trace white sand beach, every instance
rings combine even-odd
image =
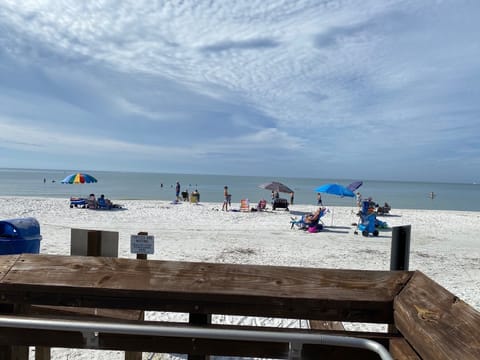
[[[124,206],[126,210],[100,211],[69,207],[68,199],[46,198],[0,197],[0,220],[22,217],[35,217],[41,225],[41,253],[70,255],[70,234],[71,228],[119,231],[119,257],[136,258],[130,251],[130,236],[144,230],[155,237],[155,255],[149,255],[149,259],[294,266],[324,268],[388,270],[390,266],[391,231],[383,230],[378,237],[354,235],[357,208],[351,207],[329,207],[330,212],[322,219],[325,225],[324,231],[313,233],[290,228],[291,217],[315,210],[314,205],[292,205],[289,212],[283,210],[255,212],[220,211],[221,203],[180,204],[174,205],[166,201],[113,201]],[[411,243],[410,270],[420,270],[476,309],[480,311],[480,212],[412,210],[398,209],[393,208],[389,216],[379,217],[390,226],[411,225]],[[80,351],[68,353],[65,349],[52,354],[57,359],[81,359],[85,352]],[[150,314],[151,318],[167,320],[180,320],[168,314]],[[104,355],[89,355],[90,358],[104,358]],[[217,321],[231,322],[231,319],[217,319]],[[233,321],[241,322],[245,320],[240,318]],[[232,203],[234,209],[240,206]]]

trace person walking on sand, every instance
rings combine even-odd
[[[293,205],[294,203],[294,194],[293,190],[290,194],[290,205]]]
[[[228,206],[230,205],[231,207],[231,194],[229,194],[228,190],[228,186],[224,186],[224,199],[222,207],[222,211],[228,211]]]
[[[359,207],[359,209],[362,205],[362,196],[360,192],[358,190],[356,194],[356,199],[357,207]]]
[[[175,188],[175,193],[176,199],[177,201],[181,200],[180,197],[180,191],[181,187],[179,182],[177,180]]]
[[[323,206],[321,195],[321,193],[317,193],[317,205],[319,205]]]

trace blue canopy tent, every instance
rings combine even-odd
[[[315,191],[321,193],[325,193],[339,196],[344,197],[355,197],[355,195],[352,191],[345,187],[341,185],[337,184],[325,184],[315,189]]]
[[[318,193],[324,193],[338,196],[343,197],[355,197],[355,195],[352,191],[341,185],[332,183],[333,184],[326,184],[319,187],[314,190]],[[332,216],[331,225],[333,225],[333,217],[334,213],[332,208],[331,214],[332,212]]]

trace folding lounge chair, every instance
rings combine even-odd
[[[376,210],[377,215],[384,215],[389,214],[389,213],[391,209],[390,205],[387,203],[386,202],[382,208],[382,206],[378,206]]]
[[[90,194],[90,195],[87,202],[87,208],[92,209],[96,209],[97,207],[97,202],[94,194]]]
[[[320,222],[323,229],[323,223],[321,219],[328,212],[328,208],[321,208],[321,209],[317,217],[314,218],[307,222],[306,219],[307,216],[311,216],[311,214],[308,214],[304,215],[299,219],[293,219],[290,221],[291,225],[291,230],[295,225],[296,227],[297,225],[298,229],[307,230],[311,227],[319,227]]]
[[[265,199],[261,199],[263,200],[260,200],[257,206],[257,211],[262,211],[266,210],[266,206],[267,202]]]
[[[88,204],[88,199],[76,197],[70,197],[70,208],[76,207],[80,207],[85,208]]]
[[[107,203],[106,199],[104,198],[99,198],[97,201],[98,210],[99,209],[111,209],[111,204]]]
[[[240,204],[240,211],[245,212],[251,211],[250,210],[249,199],[241,199]]]

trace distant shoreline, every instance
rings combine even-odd
[[[173,200],[145,199],[111,199],[115,202],[125,202],[132,201],[136,202],[161,203],[165,205],[179,206],[184,205],[217,207],[221,210],[222,202],[218,201],[213,202],[209,201],[201,201],[197,204],[190,204],[190,202],[185,202],[181,201],[177,204],[173,204]],[[0,199],[26,199],[49,200],[64,200],[67,205],[69,204],[69,198],[44,196],[0,195]],[[454,210],[432,209],[422,209],[400,208],[396,208],[392,207],[392,214],[396,211],[404,212],[405,211],[424,211],[428,212],[430,211],[442,213],[445,212],[459,212],[466,213],[470,212],[476,214],[480,212],[480,210]],[[315,209],[320,206],[316,204],[308,204],[296,203],[292,206],[289,206],[290,211],[296,208],[302,208]],[[327,204],[323,206],[334,208],[342,208],[354,210],[359,210],[355,205],[329,205]],[[232,210],[239,210],[240,202],[232,201]],[[272,210],[271,202],[267,201],[267,209]],[[250,202],[250,207],[255,207],[258,202]],[[274,211],[278,213],[284,212],[284,209],[278,209]],[[381,215],[379,216],[387,218],[393,214]]]

